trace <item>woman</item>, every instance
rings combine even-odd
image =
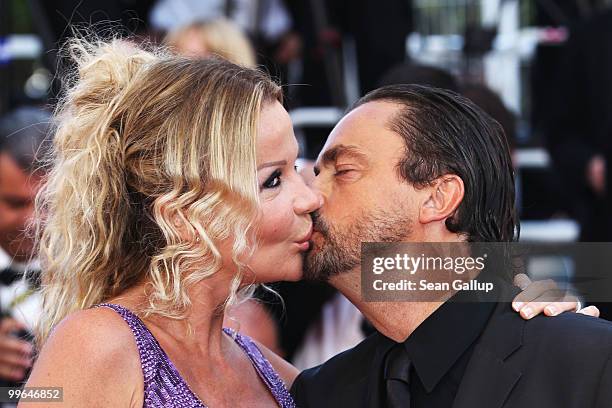
[[[78,76],[59,107],[53,168],[42,197],[47,220],[42,231],[41,254],[46,266],[43,279],[44,311],[40,339],[44,345],[28,385],[63,385],[65,406],[162,406],[167,398],[177,406],[204,406],[197,396],[202,395],[208,406],[293,406],[286,388],[297,372],[289,364],[262,348],[263,356],[247,338],[222,330],[223,308],[237,299],[239,289],[248,284],[300,277],[302,253],[307,250],[312,224],[309,214],[319,206],[319,197],[306,187],[293,167],[298,152],[289,117],[280,103],[282,90],[262,73],[219,60],[189,60],[146,52],[120,41],[94,46],[78,41],[70,49],[77,56]],[[117,306],[94,307],[104,302]]]
[[[121,41],[92,45],[77,40],[70,49],[77,62],[77,74],[58,110],[52,171],[40,198],[40,209],[46,217],[41,229],[41,255],[45,271],[43,275],[44,314],[38,340],[43,346],[27,385],[40,387],[63,386],[63,406],[163,407],[295,406],[287,390],[298,372],[288,363],[241,334],[222,328],[224,309],[249,294],[253,284],[301,278],[302,254],[308,250],[312,224],[309,214],[321,205],[320,196],[307,187],[294,169],[298,149],[288,114],[281,105],[281,89],[260,72],[222,61],[185,59],[144,51]]]

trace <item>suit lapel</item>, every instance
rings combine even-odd
[[[475,350],[472,358],[467,368],[465,375],[453,404],[453,408],[470,408],[477,407],[498,408],[502,407],[509,395],[512,389],[520,379],[521,373],[506,366],[504,362],[489,352],[482,350]]]
[[[476,407],[501,408],[520,378],[522,373],[509,365],[505,360],[513,353],[522,346],[525,321],[515,316],[508,303],[501,303],[496,306],[494,314],[477,345],[467,367],[452,408],[471,408]]]

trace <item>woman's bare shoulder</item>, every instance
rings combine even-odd
[[[129,326],[117,312],[105,307],[99,307],[73,312],[60,322],[52,331],[44,347],[59,347],[65,351],[77,351],[85,353],[93,359],[102,354],[106,359],[116,355],[124,358],[133,355],[138,358],[138,351],[133,334]]]
[[[143,381],[139,353],[131,330],[124,320],[113,310],[106,308],[92,308],[71,313],[55,327],[41,349],[27,383],[28,386],[52,387],[62,387],[64,391],[64,406],[78,406],[84,402],[96,401],[100,406],[109,406],[118,403],[123,406],[131,405],[134,398],[142,400]]]

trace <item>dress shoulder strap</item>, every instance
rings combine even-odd
[[[145,384],[152,380],[155,375],[154,369],[159,361],[164,359],[164,354],[159,344],[140,318],[130,310],[118,304],[106,303],[102,303],[94,307],[104,307],[112,309],[123,318],[130,328],[135,338],[140,357]]]
[[[249,337],[236,332],[228,328],[224,328],[225,333],[232,337],[235,341],[243,350],[247,355],[258,374],[272,394],[281,408],[295,408],[296,406],[293,399],[281,378],[263,354],[255,342]]]

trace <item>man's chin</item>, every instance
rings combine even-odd
[[[303,280],[309,281],[326,282],[328,279],[322,268],[319,267],[316,263],[315,258],[320,251],[315,249],[311,249],[304,254],[303,270],[302,277]]]
[[[320,250],[313,251],[309,251],[306,255],[304,262],[303,273],[303,279],[308,281],[323,282],[328,282],[332,277],[341,273],[326,260],[326,255]]]

